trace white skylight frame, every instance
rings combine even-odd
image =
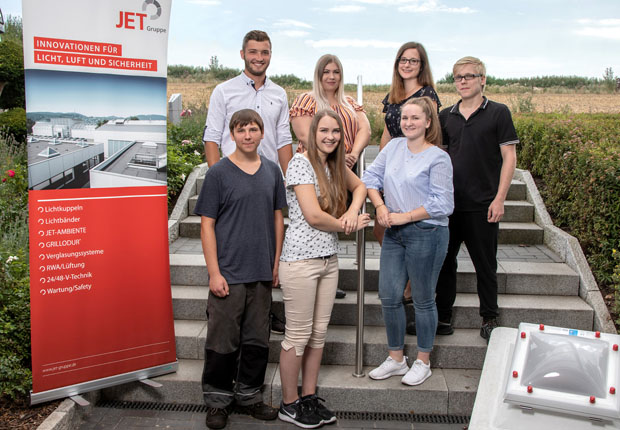
[[[511,364],[507,372],[504,395],[504,401],[528,408],[549,410],[562,413],[602,419],[620,419],[620,352],[618,348],[620,344],[620,336],[611,334],[524,323],[520,323]],[[552,340],[566,340],[567,344],[572,343],[572,339],[579,339],[584,344],[595,345],[599,349],[607,352],[607,365],[603,377],[604,386],[602,391],[604,396],[594,396],[594,400],[589,394],[578,394],[533,386],[529,388],[527,382],[522,380],[527,365],[526,360],[532,349],[537,347],[530,342],[538,336],[537,340],[545,339],[544,335],[555,335]]]

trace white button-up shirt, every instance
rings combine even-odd
[[[216,86],[210,98],[203,140],[217,143],[221,149],[223,156],[227,156],[235,151],[236,146],[230,134],[229,127],[230,119],[235,112],[247,108],[255,110],[261,117],[264,123],[264,137],[258,148],[258,153],[278,164],[278,149],[293,143],[289,126],[288,102],[285,90],[267,78],[262,86],[257,91],[254,87],[254,82],[243,71],[240,75]]]

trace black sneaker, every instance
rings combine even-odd
[[[455,332],[450,322],[445,323],[447,322],[438,321],[436,332],[437,335],[451,335]]]
[[[336,296],[334,296],[338,299],[341,299],[346,297],[346,292],[343,290],[339,288],[337,288],[336,292]]]
[[[275,334],[284,334],[285,330],[285,322],[277,317],[275,313],[271,312],[270,315],[271,323],[270,321],[271,332]]]
[[[315,409],[316,413],[322,420],[323,424],[327,424],[335,422],[337,419],[334,413],[322,404],[325,400],[319,397],[315,394],[305,396],[301,398],[302,403],[310,403],[311,407]]]
[[[267,421],[276,419],[278,415],[278,409],[270,406],[262,402],[259,402],[254,404],[246,406],[240,408],[242,412],[250,415],[254,418]]]
[[[208,428],[213,429],[221,429],[225,427],[227,423],[228,413],[227,409],[213,408],[209,408],[207,412],[206,419],[206,424]]]
[[[297,399],[296,401],[286,406],[282,401],[279,409],[278,416],[280,420],[291,423],[299,427],[308,429],[317,428],[324,424],[320,416],[316,413],[316,409],[309,403],[300,401],[302,399]]]
[[[484,321],[481,327],[480,332],[480,336],[486,340],[488,345],[488,343],[491,335],[491,333],[494,329],[498,327],[498,324],[496,319],[495,318],[491,318],[490,320]]]

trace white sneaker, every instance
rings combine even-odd
[[[369,378],[377,380],[381,380],[397,375],[402,375],[406,374],[409,369],[407,362],[407,357],[404,357],[402,362],[399,363],[388,356],[388,358],[378,367],[369,372]]]
[[[417,359],[406,374],[401,381],[404,384],[413,386],[422,384],[425,380],[429,378],[432,374],[430,367],[430,361],[427,365],[421,360]]]

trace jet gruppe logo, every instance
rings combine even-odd
[[[119,11],[118,21],[115,26],[118,28],[128,30],[149,31],[157,33],[166,33],[166,29],[149,25],[149,21],[157,20],[161,17],[162,9],[158,0],[144,0],[142,3],[141,12],[131,11]]]

